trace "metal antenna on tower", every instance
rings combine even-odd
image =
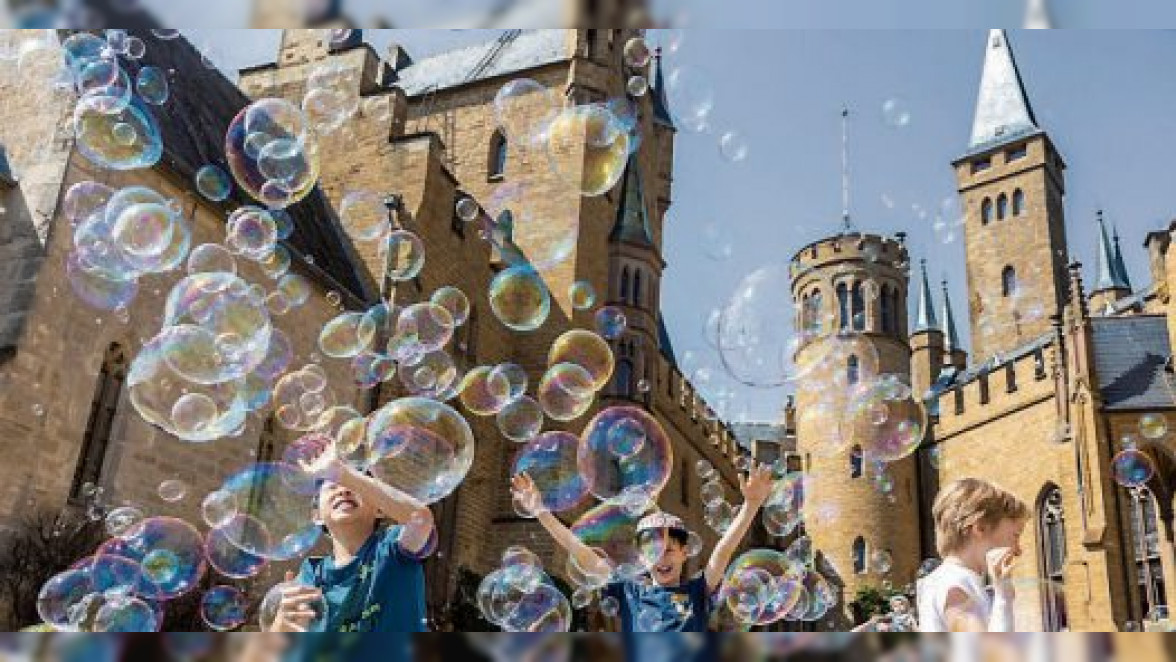
[[[850,193],[849,182],[848,141],[848,128],[849,112],[848,108],[843,108],[841,113],[842,121],[842,208],[843,233],[849,234],[853,229],[853,225],[849,209],[849,197]]]

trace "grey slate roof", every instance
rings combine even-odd
[[[657,330],[660,353],[670,362],[671,366],[677,367],[678,364],[670,335],[663,315],[659,312],[658,317],[658,328]]]
[[[621,191],[621,200],[613,229],[609,237],[611,241],[617,241],[652,249],[654,245],[648,219],[639,167],[635,155],[630,155],[624,176]]]
[[[926,266],[926,260],[921,260],[920,296],[919,297],[914,332],[920,332],[939,328],[939,323],[936,317]]]
[[[942,321],[942,329],[945,339],[945,346],[948,351],[954,351],[963,349],[961,345],[955,321],[954,313],[949,293],[947,280],[944,280],[942,284],[944,297],[943,302]]]
[[[668,82],[664,74],[660,47],[655,57],[652,78],[650,85],[650,92],[652,100],[653,117],[656,122],[671,129],[676,128],[669,109],[669,103],[667,95]]]
[[[1109,411],[1153,409],[1170,409],[1174,407],[1173,394],[1169,392],[1165,379],[1164,366],[1171,353],[1166,318],[1162,316],[1130,316],[1126,317],[1092,319],[1094,353],[1099,388],[1104,401],[1104,408]]]
[[[482,80],[510,74],[548,64],[570,59],[566,30],[555,29],[523,30],[508,44],[495,54],[500,42],[496,41],[446,52],[416,62],[399,73],[394,84],[411,97],[420,96],[433,89],[445,89],[476,80]]]
[[[993,29],[989,33],[979,94],[975,111],[969,151],[976,151],[989,148],[1014,139],[1040,132],[1004,29]]]
[[[1050,333],[1043,335],[1012,350],[1001,355],[999,359],[994,358],[980,364],[973,365],[962,371],[949,367],[944,369],[932,390],[940,392],[970,383],[981,375],[992,371],[996,368],[1009,362],[1018,360],[1045,348],[1051,345],[1054,336]]]
[[[1094,292],[1113,289],[1130,289],[1130,284],[1126,282],[1115,255],[1102,213],[1100,209],[1097,215],[1098,231],[1097,270],[1097,278]]]

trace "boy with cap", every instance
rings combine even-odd
[[[772,471],[767,465],[752,465],[746,478],[739,478],[744,505],[713,551],[703,573],[683,582],[683,571],[688,560],[689,532],[680,518],[664,512],[651,514],[638,522],[636,542],[647,549],[660,549],[660,555],[650,567],[648,581],[621,580],[605,585],[602,597],[616,599],[622,632],[706,632],[713,597],[723,579],[731,559],[772,490]],[[590,576],[608,576],[612,570],[605,558],[581,541],[557,518],[542,507],[542,496],[526,473],[514,476],[513,485],[516,496],[527,511],[533,513],[554,540],[568,551],[577,567]]]

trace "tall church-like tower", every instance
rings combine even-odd
[[[990,30],[970,143],[966,154],[953,163],[964,213],[971,334],[974,360],[978,363],[1050,333],[1050,318],[1061,310],[1067,296],[1067,253],[1063,206],[1065,164],[1047,133],[1040,128],[1031,107],[1004,30]]]
[[[877,467],[865,459],[856,439],[840,437],[836,412],[848,406],[846,395],[856,384],[885,374],[910,379],[912,354],[907,332],[908,251],[901,241],[876,235],[852,233],[827,238],[805,247],[792,260],[792,295],[801,316],[798,326],[805,334],[795,361],[807,371],[797,390],[797,444],[807,477],[804,502],[805,530],[826,561],[820,568],[842,592],[842,612],[829,615],[838,630],[850,624],[852,615],[846,610],[861,588],[880,586],[885,580],[899,586],[912,581],[921,557],[915,460],[912,456]]]

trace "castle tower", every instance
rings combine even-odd
[[[1097,216],[1099,242],[1097,256],[1097,278],[1095,287],[1090,295],[1090,310],[1096,315],[1103,314],[1112,307],[1114,303],[1132,295],[1132,289],[1122,257],[1117,230],[1114,233],[1114,242],[1113,246],[1105,224],[1102,210],[1099,210]]]
[[[978,362],[1020,346],[1050,332],[1050,318],[1061,310],[1066,298],[1068,261],[1063,206],[1065,164],[1047,133],[1039,127],[1031,107],[1004,30],[990,30],[970,144],[967,153],[953,163],[965,216],[966,257],[973,356]]]
[[[847,609],[861,588],[880,587],[886,580],[899,587],[913,580],[920,557],[915,463],[911,457],[876,467],[864,460],[855,439],[839,439],[838,413],[846,410],[854,384],[888,373],[910,379],[912,353],[907,336],[908,249],[899,241],[881,236],[854,233],[827,238],[803,248],[792,260],[792,295],[795,302],[806,301],[804,313],[809,334],[797,351],[796,362],[808,371],[797,393],[797,445],[807,477],[804,509],[806,531],[828,563],[821,567],[843,591],[840,612],[830,615],[836,628],[844,628],[852,617]]]

